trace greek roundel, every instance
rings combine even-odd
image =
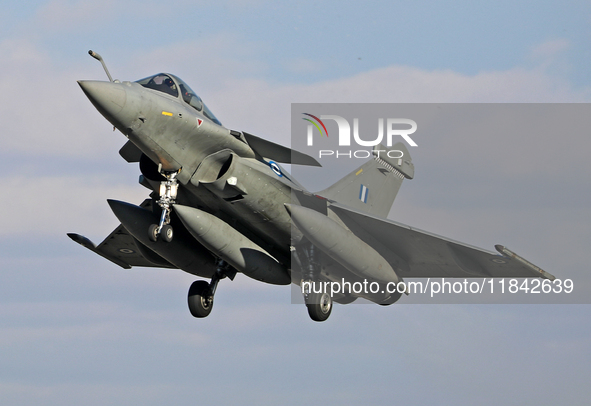
[[[369,191],[367,187],[363,185],[360,186],[360,191],[359,198],[363,203],[367,203],[368,195],[368,193]]]

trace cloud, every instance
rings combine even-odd
[[[77,157],[88,152],[95,154],[99,151],[105,151],[109,144],[105,140],[105,134],[111,127],[94,109],[77,85],[75,80],[92,75],[86,71],[75,68],[63,70],[54,64],[50,56],[28,40],[5,40],[0,43],[0,51],[3,55],[0,66],[3,73],[0,77],[0,107],[3,112],[3,119],[0,123],[2,154],[19,153],[34,156],[62,156]],[[124,139],[120,138],[119,145],[123,144]]]
[[[551,60],[559,56],[563,53],[568,50],[572,47],[570,41],[566,39],[562,38],[545,42],[538,45],[533,48],[530,54],[530,58],[544,61]]]
[[[571,41],[563,38],[550,40],[533,47],[526,59],[536,69],[556,77],[567,77],[573,70],[574,66],[571,62],[571,58],[568,57],[570,52],[573,48]]]
[[[474,75],[466,75],[451,71],[431,71],[405,66],[390,66],[358,74],[350,77],[311,84],[277,84],[258,79],[224,79],[218,89],[211,92],[206,102],[222,122],[234,129],[245,130],[268,137],[277,142],[288,143],[290,131],[290,105],[295,102],[342,103],[493,103],[550,103],[583,102],[591,100],[591,89],[577,89],[560,77],[549,75],[538,69],[515,68],[505,71],[482,72]]]
[[[147,197],[148,191],[137,184],[133,187],[121,182],[116,178],[107,176],[42,176],[38,174],[33,176],[14,176],[5,180],[3,188],[18,197],[18,204],[10,203],[11,207],[1,205],[12,213],[4,219],[0,232],[0,237],[29,235],[33,229],[36,236],[55,236],[78,231],[105,238],[119,223],[114,217],[105,200],[110,197],[139,204]]]

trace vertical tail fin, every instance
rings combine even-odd
[[[407,148],[400,142],[389,148],[379,145],[375,146],[372,152],[373,158],[328,188],[318,193],[318,195],[337,201],[354,209],[385,218],[388,214],[404,178],[412,179],[414,175],[414,166]]]

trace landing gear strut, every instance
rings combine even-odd
[[[332,298],[329,293],[324,291],[316,292],[317,289],[322,289],[323,285],[319,280],[321,265],[318,259],[318,253],[313,244],[309,244],[302,249],[307,267],[303,268],[301,285],[303,289],[304,300],[307,307],[310,318],[315,321],[320,322],[327,320],[331,313],[332,307]],[[297,262],[302,266],[297,251],[295,251]]]
[[[212,278],[210,284],[203,280],[195,281],[191,286],[188,293],[188,306],[192,315],[197,318],[203,318],[208,316],[211,312],[213,305],[215,292],[219,281],[227,277],[231,280],[233,280],[237,272],[229,264],[222,260],[218,260],[216,271]]]
[[[159,193],[160,193],[160,199],[156,202],[162,210],[162,212],[159,224],[153,224],[150,226],[148,231],[150,240],[156,242],[160,235],[165,242],[171,242],[173,238],[173,229],[170,223],[170,218],[171,208],[175,201],[178,189],[178,183],[176,179],[178,172],[171,172],[169,173],[161,173],[167,179],[161,182]]]

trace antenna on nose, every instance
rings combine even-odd
[[[111,83],[113,80],[104,62],[102,57],[97,53],[91,50],[89,50],[88,53],[94,58],[101,62],[102,65]]]

